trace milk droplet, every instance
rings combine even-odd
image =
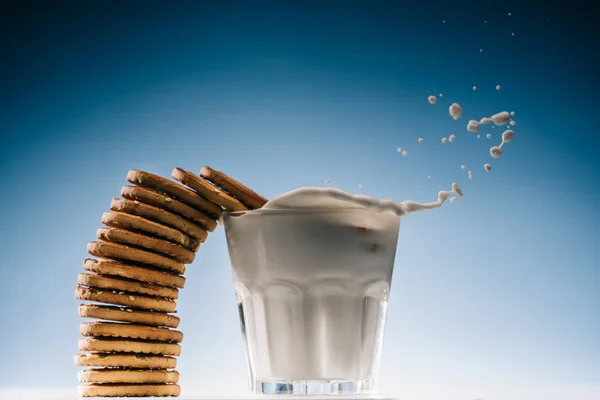
[[[461,165],[461,169],[464,169],[462,170],[466,169],[466,165],[462,164],[464,165]]]
[[[468,176],[469,179],[473,179],[473,176],[471,175]]]
[[[480,120],[480,124],[489,124],[491,122],[490,118],[485,117]]]
[[[451,197],[450,200],[450,202],[455,203],[457,201],[457,197]]]
[[[516,121],[512,120],[511,119],[510,124],[511,126],[515,126],[516,125]]]
[[[331,182],[331,180],[326,180],[325,182],[326,184],[330,184]]]
[[[402,155],[405,156],[409,155],[408,154],[408,153],[405,149],[403,152],[402,150]]]
[[[434,95],[428,97],[428,100],[430,104],[436,104],[437,100],[437,99]]]
[[[358,188],[362,188],[362,184],[358,184]]]
[[[513,111],[509,113],[511,114],[509,115],[514,116],[515,114],[515,112]]]
[[[476,91],[477,89],[477,87],[475,86],[473,86],[473,90]]]
[[[467,130],[471,132],[478,132],[479,130],[480,123],[478,121],[474,120],[469,120],[467,127]]]
[[[483,50],[481,47],[479,50],[480,53],[484,51]],[[474,88],[474,90],[475,90],[475,89]]]
[[[514,31],[511,35],[511,36],[515,36],[515,35]]]
[[[479,133],[477,136],[476,134],[477,139],[481,138],[480,137]]]
[[[454,142],[455,138],[455,135],[451,134],[453,135],[450,135],[448,139],[450,143],[451,142]]]
[[[497,158],[501,157],[502,153],[501,147],[495,146],[490,149],[490,153],[492,157]]]
[[[491,139],[492,137],[493,136],[489,133],[486,135],[487,139]]]
[[[457,195],[462,197],[463,195],[462,189],[461,189],[457,183],[453,183],[452,186],[452,191],[457,194]]]
[[[431,178],[429,174],[427,177],[427,179],[430,179]]]
[[[506,130],[502,135],[502,138],[503,142],[508,142],[512,140],[514,136],[514,131],[510,130]]]
[[[443,94],[441,93],[440,92],[439,97],[443,97]]]
[[[419,138],[418,141],[420,143],[424,143],[424,139],[423,138]]]
[[[397,150],[398,153],[401,153],[402,152],[402,148],[400,147],[398,147]]]
[[[461,118],[462,114],[462,108],[459,104],[455,103],[453,103],[449,108],[449,114],[452,116],[454,120]]]
[[[485,163],[484,168],[487,172],[490,172],[492,170],[492,166],[490,164],[486,164]]]
[[[500,84],[499,86],[498,84],[496,87],[496,90],[500,90],[501,88]]]
[[[507,124],[510,120],[510,115],[507,111],[503,111],[492,116],[491,119],[496,125],[503,125]]]
[[[513,15],[509,12],[508,15],[509,16]]]
[[[447,143],[447,139],[448,138],[444,137],[441,139],[442,143]]]
[[[470,169],[468,172],[468,175],[472,175],[472,171]]]

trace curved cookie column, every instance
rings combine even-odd
[[[75,291],[75,298],[88,302],[79,306],[79,316],[93,321],[80,324],[79,350],[85,353],[75,355],[74,364],[87,368],[77,373],[80,384],[78,392],[80,397],[155,397],[180,395],[179,374],[175,369],[181,350],[180,343],[183,339],[183,333],[177,330],[181,319],[175,315],[179,290],[184,287],[186,264],[192,263],[201,245],[216,227],[223,210],[245,210],[263,207],[267,200],[221,172],[204,166],[202,177],[179,168],[173,170],[172,176],[176,181],[138,170],[129,170],[126,180],[134,186],[125,186],[121,191],[122,198],[113,198],[109,210],[102,215],[101,221],[104,226],[97,231],[98,241],[88,243],[88,253],[95,257],[86,259],[83,264],[84,272],[79,274]]]

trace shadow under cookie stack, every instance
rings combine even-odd
[[[76,366],[92,367],[78,372],[79,396],[86,397],[179,396],[180,390],[176,356],[180,356],[183,333],[176,330],[181,320],[175,314],[179,290],[185,286],[185,264],[192,263],[201,244],[216,227],[223,210],[238,211],[260,208],[268,201],[250,189],[219,171],[204,166],[199,176],[179,168],[173,169],[172,176],[176,181],[138,170],[130,170],[126,180],[133,185],[122,187],[121,198],[112,199],[110,210],[102,215],[102,223],[106,226],[97,230],[98,241],[88,243],[87,251],[96,258],[86,259],[83,265],[85,272],[79,274],[75,295],[77,299],[92,302],[79,305],[79,316],[97,321],[81,323],[79,350],[87,353],[75,355]]]

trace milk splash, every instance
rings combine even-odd
[[[374,197],[362,194],[351,194],[335,188],[320,188],[308,187],[296,189],[281,195],[271,200],[263,206],[263,209],[316,209],[339,208],[347,208],[358,207],[372,209],[383,212],[390,211],[401,217],[403,217],[413,212],[439,208],[453,194],[460,196],[464,195],[457,183],[453,183],[451,191],[438,191],[438,201],[426,203],[420,203],[410,200],[399,203],[389,199],[378,199]]]

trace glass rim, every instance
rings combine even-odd
[[[248,210],[230,211],[225,210],[222,212],[222,216],[238,216],[248,214],[252,215],[269,214],[290,214],[294,213],[315,214],[340,213],[343,212],[362,211],[380,213],[388,212],[396,216],[397,216],[393,211],[374,208],[370,208],[357,206],[349,206],[347,207],[330,207],[304,208],[300,207],[294,208],[268,209],[264,209],[264,208]]]

